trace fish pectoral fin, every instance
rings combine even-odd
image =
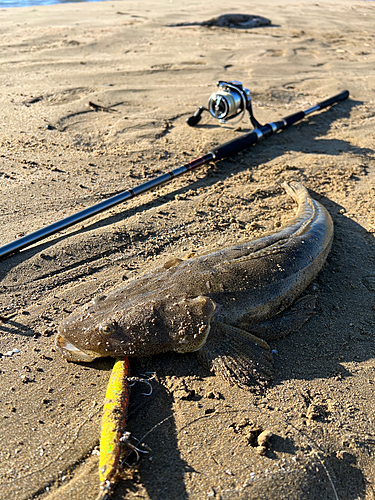
[[[219,375],[228,382],[250,390],[256,391],[267,386],[272,378],[272,356],[268,349],[263,348],[250,337],[248,333],[215,320],[211,326],[211,330],[206,343],[197,353],[199,361],[206,369]]]
[[[298,300],[289,308],[266,321],[256,324],[251,324],[249,318],[249,324],[246,323],[246,319],[240,323],[242,328],[252,334],[257,335],[266,341],[270,341],[282,338],[291,333],[298,330],[314,313],[314,311],[316,300],[315,296],[307,295]]]
[[[234,336],[249,340],[266,351],[271,351],[271,349],[267,342],[265,341],[261,338],[248,331],[229,325],[223,323],[221,324],[225,325],[225,330],[227,334],[233,337]]]

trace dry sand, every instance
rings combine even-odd
[[[240,79],[252,92],[255,115],[263,123],[308,107],[344,89],[350,90],[350,99],[314,116],[236,157],[207,166],[89,220],[0,263],[1,354],[16,349],[20,351],[0,359],[1,400],[0,405],[1,499],[94,499],[98,491],[97,452],[103,399],[113,360],[100,360],[90,365],[69,364],[53,349],[53,336],[60,321],[77,306],[172,257],[260,235],[286,221],[296,208],[279,185],[285,180],[301,180],[329,210],[335,223],[335,240],[326,265],[308,291],[317,296],[317,313],[297,332],[271,345],[274,350],[274,384],[263,394],[253,395],[224,383],[201,368],[194,356],[166,355],[132,363],[133,374],[156,371],[153,395],[143,397],[144,387],[133,387],[128,428],[138,439],[151,430],[144,441],[152,449],[132,480],[122,480],[112,498],[183,499],[374,499],[375,484],[375,417],[373,392],[375,368],[375,204],[375,105],[375,2],[339,0],[322,2],[266,0],[258,4],[239,0],[229,10],[268,17],[273,25],[247,30],[201,27],[166,27],[171,23],[203,21],[228,11],[228,3],[192,0],[155,2],[146,0],[0,10],[1,85],[0,90],[1,121],[0,125],[1,245],[185,162],[251,128],[245,120],[241,130],[221,126],[207,115],[195,130],[184,121],[200,104],[205,104],[218,79]],[[272,431],[269,450],[260,456],[253,438],[261,430]],[[89,101],[115,109],[113,113],[95,112],[87,107]]]

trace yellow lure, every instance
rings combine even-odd
[[[102,426],[100,444],[100,451],[99,474],[102,487],[108,487],[117,474],[121,455],[121,444],[120,439],[125,431],[127,411],[130,391],[128,380],[129,374],[129,363],[128,358],[116,359],[111,375],[107,389],[102,420]]]

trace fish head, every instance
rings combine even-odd
[[[211,319],[215,311],[215,302],[208,297],[201,296],[188,298],[184,297],[175,298],[170,296],[162,298],[155,298],[153,294],[129,301],[119,300],[119,295],[111,294],[107,296],[100,296],[93,301],[69,316],[60,324],[55,341],[55,345],[61,354],[70,361],[79,361],[88,362],[98,357],[109,356],[146,356],[169,351],[188,352],[198,350],[205,342],[209,332]]]

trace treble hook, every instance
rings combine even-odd
[[[131,465],[127,463],[125,458],[123,463],[130,467],[137,465],[141,458],[140,454],[145,454],[145,455],[149,453],[149,450],[144,450],[139,448],[130,442],[131,433],[128,431],[123,434],[124,435],[120,438],[120,442],[124,443],[124,445],[135,453],[136,457],[136,461]],[[130,454],[126,457],[127,458],[128,458]]]
[[[152,394],[153,390],[152,386],[150,382],[151,380],[155,378],[155,373],[153,372],[146,372],[152,374],[152,376],[148,378],[133,377],[129,377],[127,378],[128,382],[130,382],[129,386],[131,387],[135,385],[136,382],[142,382],[148,385],[149,387],[149,392],[147,393],[141,393],[142,395],[149,396]],[[147,375],[140,374],[144,377]]]

